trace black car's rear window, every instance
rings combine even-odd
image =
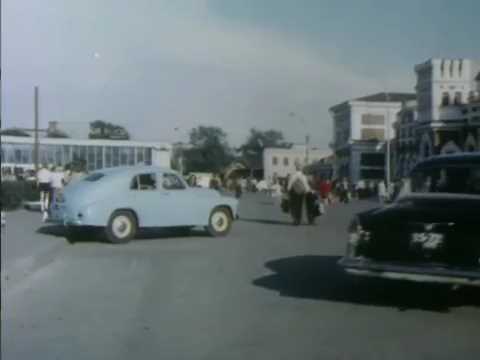
[[[84,181],[88,181],[92,182],[97,181],[104,177],[106,175],[102,173],[95,173],[90,175],[84,178]]]
[[[475,166],[469,167],[436,166],[436,167],[427,168],[416,171],[412,174],[412,192],[431,193],[446,193],[469,194],[480,195],[480,167]]]

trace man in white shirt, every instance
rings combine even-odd
[[[306,202],[306,197],[307,193],[312,193],[312,191],[306,176],[302,171],[301,165],[298,163],[295,164],[296,172],[290,178],[288,183],[287,190],[289,194],[291,214],[293,218],[294,225],[300,225],[302,218],[303,207],[305,206]],[[309,223],[313,223],[314,218],[313,214],[310,214],[307,206],[307,215]]]
[[[64,169],[60,167],[56,167],[51,175],[51,187],[52,191],[51,195],[52,197],[51,201],[53,205],[56,200],[59,193],[60,194],[63,190],[63,186],[64,188],[65,180],[64,182],[65,176],[63,170]]]
[[[46,165],[42,165],[40,169],[38,170],[37,175],[37,183],[40,193],[40,204],[43,217],[43,221],[46,221],[48,217],[48,212],[50,199],[51,187],[51,177],[52,173],[48,169]]]

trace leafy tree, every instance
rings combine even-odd
[[[25,131],[24,131],[20,129],[13,128],[9,129],[5,129],[0,131],[0,134],[4,136],[8,136],[27,137],[31,137],[31,135]]]
[[[191,148],[184,151],[183,155],[184,159],[184,163],[187,171],[192,172],[213,172],[218,173],[230,163],[233,159],[233,157],[227,141],[227,135],[221,128],[212,126],[199,126],[199,127],[192,129],[190,133],[190,142]]]
[[[47,137],[49,138],[69,138],[69,137],[66,133],[62,131],[57,129],[58,130],[50,131],[47,133]]]
[[[96,120],[90,123],[90,128],[89,139],[99,139],[122,140],[130,140],[130,135],[124,127],[112,124],[113,123],[106,122],[102,120]]]
[[[239,149],[242,158],[252,169],[261,168],[262,164],[263,152],[265,148],[273,147],[282,148],[286,148],[292,145],[286,142],[285,142],[283,134],[281,131],[271,129],[264,131],[252,128],[246,141]]]

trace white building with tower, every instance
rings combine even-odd
[[[416,90],[417,100],[403,103],[402,108],[398,115],[396,124],[395,155],[395,175],[401,177],[407,176],[417,162],[428,157],[444,153],[467,152],[480,151],[480,62],[467,59],[450,60],[446,59],[432,59],[415,67],[417,78]]]
[[[334,171],[334,178],[346,178],[355,183],[361,180],[376,180],[385,179],[386,159],[386,143],[395,137],[395,130],[393,126],[404,101],[415,100],[416,96],[412,93],[379,93],[346,101],[330,108],[330,113],[333,120],[334,137],[331,146],[335,156]]]
[[[478,151],[480,138],[479,130],[478,113],[480,86],[480,61],[467,59],[431,59],[414,67],[417,78],[416,86],[418,121],[416,133],[419,159],[427,158],[433,155],[444,153],[450,153],[466,151]]]

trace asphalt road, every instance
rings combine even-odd
[[[314,226],[293,227],[272,200],[259,196],[247,196],[241,203],[240,218],[227,238],[211,238],[199,232],[187,237],[159,230],[143,232],[141,238],[125,245],[115,246],[89,239],[72,245],[65,241],[60,228],[41,225],[39,213],[20,211],[7,214],[7,230],[2,232],[2,360],[40,359],[206,359],[436,359],[478,359],[480,352],[480,294],[477,288],[452,291],[443,286],[421,285],[372,279],[358,281],[347,276],[335,265],[345,246],[345,230],[353,213],[374,206],[370,201],[332,207]]]

